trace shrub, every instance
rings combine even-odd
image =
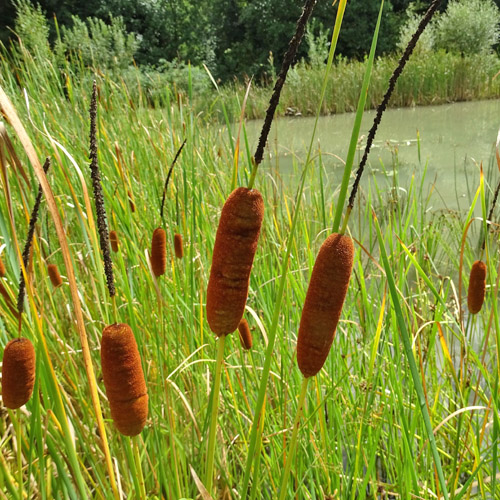
[[[500,11],[492,0],[451,0],[446,10],[437,20],[435,34],[436,34],[435,47],[444,49],[451,52],[466,54],[481,54],[490,53],[494,45],[498,43],[500,32],[499,28],[500,18]]]
[[[24,46],[33,56],[38,56],[50,59],[52,55],[48,39],[49,35],[49,27],[46,18],[41,9],[40,4],[35,7],[27,0],[18,0],[15,2],[16,12],[15,26],[14,30]]]
[[[399,40],[397,44],[398,49],[402,51],[405,49],[416,30],[421,19],[421,15],[416,14],[414,3],[411,3],[408,9],[408,18],[405,23],[401,27],[399,33]],[[431,22],[426,28],[420,37],[415,48],[415,53],[420,54],[429,52],[433,49],[435,42],[435,23]]]
[[[102,69],[125,69],[133,63],[133,57],[138,47],[138,41],[134,33],[127,33],[122,17],[111,17],[110,24],[106,24],[103,20],[95,18],[87,18],[86,22],[73,15],[73,24],[71,28],[62,27],[62,39],[56,45],[58,54],[64,54],[80,58],[84,66]]]

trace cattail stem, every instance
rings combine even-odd
[[[177,152],[169,169],[165,183],[162,196],[162,200],[161,204],[160,215],[161,219],[163,220],[164,205],[169,181],[173,170],[173,168],[183,148],[186,143],[187,139],[184,139],[184,140]]]
[[[36,222],[37,222],[39,209],[43,193],[41,183],[38,186],[38,191],[33,209],[30,217],[28,233],[22,256],[22,267],[20,272],[19,289],[17,301],[18,314],[21,315],[24,309],[25,288],[26,284],[25,279],[25,273],[27,273],[28,266],[31,248],[35,230]],[[46,174],[50,166],[50,158],[47,157],[43,166],[43,169]]]
[[[118,314],[116,301],[116,297],[114,294],[111,298],[112,302],[113,318],[113,323],[118,323]]]
[[[496,203],[497,201],[500,190],[500,181],[499,181],[495,190],[494,196],[493,199],[488,216],[487,221],[491,221]],[[486,239],[488,232],[488,231],[487,231],[484,236],[481,248],[484,252],[486,243]]]
[[[343,223],[341,229],[339,233],[340,235],[344,235],[347,229],[347,227],[349,219],[352,209],[352,207],[348,206],[346,210],[346,215],[345,215]]]
[[[22,428],[21,423],[21,411],[19,407],[16,411],[15,428],[17,444],[17,457],[18,477],[19,499],[23,500],[23,481],[22,458],[22,436],[21,432]]]
[[[135,489],[137,498],[141,500],[147,498],[142,496],[141,495],[141,488],[139,476],[135,459],[135,450],[133,450],[133,440],[124,435],[123,439],[125,452],[126,454],[128,466],[131,474]]]
[[[206,489],[210,494],[212,490],[214,471],[215,441],[216,435],[220,387],[222,369],[224,362],[223,360],[226,335],[221,335],[218,340],[217,358],[215,375],[212,398],[211,413],[211,418],[207,450],[207,465],[205,483]]]
[[[139,489],[138,493],[138,497],[142,499],[146,500],[147,496],[146,497],[145,483],[142,468],[139,445],[138,441],[140,436],[136,436],[130,439],[134,457],[136,471],[138,476]]]
[[[255,455],[255,461],[254,468],[255,472],[253,478],[252,486],[250,496],[250,500],[255,500],[257,497],[258,488],[259,484],[259,477],[261,457],[262,444],[262,440],[259,440],[257,444]],[[262,434],[264,429],[265,413],[265,400],[261,418],[259,424],[259,433]]]
[[[255,161],[252,161],[252,165],[253,165],[251,174],[248,185],[248,189],[252,189],[254,184],[258,168],[258,166]]]
[[[381,102],[377,108],[373,124],[369,132],[363,156],[357,171],[355,180],[352,187],[348,205],[352,209],[359,184],[372,144],[383,114],[388,104],[391,97],[397,81],[412,53],[421,35],[433,16],[436,10],[440,0],[434,0],[420,22],[416,30],[405,49],[389,81],[388,88]]]
[[[287,484],[292,462],[294,458],[300,422],[302,416],[305,399],[307,392],[309,377],[304,377],[302,382],[300,395],[299,395],[297,412],[294,420],[292,437],[290,442],[288,455],[286,458],[285,468],[282,475],[279,500],[283,500],[286,498]]]

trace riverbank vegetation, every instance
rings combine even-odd
[[[136,65],[134,58],[138,53],[140,42],[136,35],[127,32],[123,18],[113,16],[108,24],[96,17],[83,21],[74,16],[72,26],[57,29],[57,38],[51,42],[50,25],[40,7],[35,8],[25,0],[19,0],[14,31],[19,35],[0,51],[0,57],[6,71],[14,72],[19,86],[24,86],[22,67],[26,64],[37,64],[39,76],[46,70],[48,78],[57,78],[67,95],[82,84],[85,88],[96,71],[125,86],[134,105],[166,107],[173,100],[188,100],[193,110],[211,121],[238,120],[241,103],[252,73],[222,80],[217,77],[217,68],[208,62],[195,66],[178,58],[169,61],[162,59],[155,65]],[[426,31],[405,71],[398,82],[390,105],[396,107],[436,104],[468,100],[495,98],[500,96],[500,59],[494,50],[498,39],[500,15],[492,0],[484,1],[453,2]],[[307,49],[292,69],[278,109],[278,115],[313,115],[328,49],[329,32],[320,24],[315,29],[309,28],[304,45]],[[321,113],[326,114],[355,111],[367,60],[339,55],[335,61]],[[403,47],[416,24],[416,7],[411,7],[401,22],[393,49],[376,58],[366,106],[372,109],[381,100],[386,83]],[[253,78],[245,116],[251,119],[263,117],[274,78],[276,63],[273,53],[266,52],[266,62]]]
[[[32,398],[22,410],[2,410],[0,417],[0,492],[6,498],[139,498],[145,490],[148,499],[211,499],[203,485],[208,431],[214,408],[211,384],[217,341],[205,318],[206,291],[217,224],[222,206],[234,185],[248,186],[252,171],[252,151],[230,116],[241,116],[243,100],[224,100],[225,88],[205,94],[198,86],[207,73],[185,67],[185,89],[175,81],[151,91],[142,83],[142,70],[91,71],[77,54],[58,63],[56,50],[39,43],[29,50],[22,37],[16,51],[1,54],[0,85],[14,105],[10,108],[0,99],[6,123],[0,125],[0,254],[6,273],[0,280],[0,344],[4,346],[19,333],[32,340],[36,351],[36,380]],[[467,209],[433,210],[436,192],[426,173],[433,160],[422,159],[417,148],[414,174],[403,188],[399,182],[397,154],[390,165],[382,165],[390,187],[383,187],[375,175],[363,177],[347,230],[354,242],[354,268],[333,346],[322,371],[310,381],[286,497],[316,500],[415,497],[432,500],[443,497],[423,412],[428,412],[450,498],[498,498],[498,465],[500,344],[498,207],[489,215],[499,178],[496,156],[479,161],[468,178]],[[221,388],[212,499],[277,499],[303,377],[297,367],[296,344],[302,308],[316,253],[333,224],[343,172],[325,167],[324,151],[312,146],[310,163],[295,155],[291,177],[304,180],[302,196],[281,175],[278,159],[267,156],[255,181],[266,206],[244,314],[253,336],[252,349],[244,351],[236,334],[227,335],[224,363],[220,363]],[[118,318],[133,329],[148,387],[149,413],[145,428],[132,444],[113,427],[99,367],[101,331]],[[94,78],[98,89],[97,144],[109,228],[117,233],[118,251],[112,254],[117,295],[113,301],[108,298],[90,190],[88,113]],[[29,159],[52,157],[47,180],[54,197],[50,207],[44,197],[27,274],[27,302],[21,324],[15,309],[20,269],[19,248],[26,237],[28,216],[36,195],[38,181]],[[468,314],[467,302],[468,271],[479,258],[486,264],[485,300],[478,314]],[[150,262],[151,234],[161,225],[168,242],[165,274],[156,276]],[[242,488],[242,477],[248,460],[249,430],[255,421],[260,431],[249,489]],[[109,442],[103,441],[90,395],[91,383],[97,384]],[[479,71],[493,55],[449,56]],[[263,418],[255,415],[264,366],[269,370]],[[352,85],[350,62],[339,59],[335,65],[346,65],[341,79],[326,92]],[[375,66],[370,93],[373,105],[385,87]],[[63,283],[53,288],[47,266],[58,265]],[[309,91],[304,111],[319,106],[319,91]],[[186,139],[166,191],[164,186],[169,166]],[[226,128],[213,126],[207,118],[218,118],[229,111]],[[297,75],[292,72],[283,92],[291,99]],[[178,259],[173,248],[176,235],[182,235],[183,257]],[[410,104],[411,77],[398,83]],[[248,95],[247,113],[265,93]],[[277,334],[273,352],[266,354],[271,329]],[[413,66],[419,55],[404,69],[416,78],[422,71]],[[82,356],[82,334],[88,339],[89,359]],[[118,482],[115,495],[111,486],[110,469]],[[89,364],[94,367],[95,379],[88,381]],[[422,392],[417,394],[414,374],[421,382]],[[106,466],[107,451],[113,460]],[[470,91],[460,83],[464,96]]]

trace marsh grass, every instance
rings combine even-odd
[[[500,81],[498,75],[500,68],[500,61],[496,55],[464,56],[440,51],[422,55],[414,55],[409,62],[396,87],[389,107],[405,107],[419,105],[430,105],[478,99],[496,98],[500,96]],[[349,60],[339,57],[335,61],[321,110],[322,114],[354,112],[356,109],[368,60],[361,61]],[[314,115],[321,86],[321,81],[324,70],[324,66],[311,66],[301,61],[292,70],[289,76],[288,85],[284,88],[278,112],[281,115],[288,113],[305,116]],[[381,101],[387,87],[387,83],[398,60],[398,56],[384,56],[376,59],[372,73],[371,82],[367,98],[367,109],[374,109]],[[244,83],[237,82],[220,89],[220,99],[230,116],[236,121],[241,97],[244,92]],[[270,89],[265,86],[254,86],[251,90],[247,106],[247,119],[258,119],[263,117]],[[195,109],[205,111],[202,103],[194,102]],[[215,109],[222,122],[221,105],[216,105]]]
[[[140,459],[148,498],[195,498],[199,493],[190,468],[203,478],[211,374],[215,362],[212,336],[204,317],[205,291],[218,214],[232,180],[237,127],[230,124],[227,132],[208,126],[191,102],[165,95],[164,107],[153,111],[130,99],[138,90],[102,75],[84,74],[80,81],[69,67],[65,78],[27,53],[14,62],[0,59],[1,86],[13,101],[40,158],[52,156],[51,190],[69,241],[69,251],[89,344],[89,354],[101,390],[99,367],[99,334],[111,318],[96,230],[89,199],[90,179],[87,172],[88,111],[92,78],[97,78],[100,91],[99,146],[104,199],[122,241],[114,266],[120,317],[135,333],[150,393],[150,417],[134,452],[122,446],[123,438],[109,431],[112,425],[107,408],[103,410],[114,467],[126,499],[136,490],[129,463]],[[429,209],[436,194],[423,188],[426,166],[421,162],[404,201],[367,176],[351,217],[350,231],[357,244],[353,276],[334,344],[323,370],[309,387],[288,488],[300,499],[349,498],[356,485],[358,498],[394,495],[433,499],[439,490],[432,457],[399,332],[398,318],[390,302],[370,205],[375,208],[403,319],[407,326],[448,488],[453,497],[497,498],[498,420],[498,354],[500,350],[498,242],[493,236],[487,241],[487,297],[479,315],[459,317],[466,300],[467,272],[459,274],[462,253],[465,272],[476,258],[480,236],[481,196],[490,200],[499,175],[496,166],[489,163],[482,183],[479,172],[469,179],[471,192],[468,203],[447,216]],[[295,368],[296,332],[314,258],[332,219],[340,177],[324,168],[319,151],[313,150],[290,254],[273,353],[267,361],[265,356],[292,215],[297,204],[295,189],[272,174],[257,177],[256,184],[268,204],[251,280],[247,311],[256,326],[252,351],[244,353],[236,336],[228,336],[220,406],[224,421],[217,433],[216,481],[219,497],[224,491],[236,499],[247,459],[249,433],[254,417],[263,365],[269,363],[265,413],[254,464],[259,469],[250,490],[251,498],[277,498],[287,441],[284,434],[291,427],[303,376]],[[37,383],[23,419],[23,477],[28,498],[112,498],[104,448],[98,429],[75,319],[73,296],[62,287],[54,297],[47,275],[44,253],[48,251],[44,229],[36,231],[32,271],[23,330],[37,350]],[[0,301],[0,343],[4,346],[18,327],[7,297],[15,301],[19,264],[13,241],[25,232],[27,213],[34,200],[35,174],[12,127],[6,126],[15,151],[1,141],[2,180],[0,202],[0,235],[7,272]],[[186,245],[182,262],[171,256],[161,286],[160,309],[146,251],[156,222],[149,214],[157,209],[168,164],[185,137],[187,142],[172,175],[177,195],[170,189],[165,200],[166,219],[179,211],[179,228]],[[18,499],[18,476],[12,425],[17,425],[16,414],[1,413],[0,491]],[[238,184],[245,185],[251,173],[245,160],[251,153],[243,139]],[[64,268],[63,256],[53,235],[51,261]],[[296,156],[292,174],[299,178],[305,165]],[[136,210],[133,215],[126,194],[131,182]],[[275,158],[265,157],[263,166],[274,167]],[[473,219],[470,227],[462,247],[463,228]],[[221,102],[216,98],[208,104],[214,108]],[[12,208],[13,226],[9,221],[9,204]],[[492,235],[498,226],[494,213]],[[255,100],[251,91],[247,106]]]

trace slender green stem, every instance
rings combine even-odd
[[[262,440],[258,440],[255,456],[255,473],[253,477],[252,488],[251,487],[250,499],[255,500],[257,497],[257,493],[259,482],[259,475],[261,458],[262,444]],[[262,417],[260,420],[259,433],[262,434],[263,430],[264,423],[265,403],[264,403]]]
[[[218,341],[218,345],[216,367],[212,399],[211,418],[207,451],[207,465],[205,482],[206,490],[210,493],[212,489],[213,479],[213,472],[215,452],[215,439],[216,435],[220,388],[222,367],[223,365],[224,347],[226,338],[226,335],[222,335]]]
[[[20,500],[23,500],[23,481],[22,458],[22,437],[21,430],[22,432],[21,423],[21,411],[19,408],[16,410],[15,427],[16,436],[17,444],[17,456],[18,478],[18,482],[19,496]]]
[[[254,184],[258,168],[258,165],[254,162],[256,161],[252,161],[252,169],[250,178],[248,186],[248,189],[252,189]]]
[[[118,322],[118,314],[116,302],[116,296],[112,296],[111,298],[112,302],[113,316],[113,322],[116,323]]]
[[[135,491],[136,489],[137,498],[141,498],[141,487],[136,465],[134,457],[134,450],[132,450],[132,439],[125,436],[123,436],[124,447],[130,472],[134,485]]]
[[[285,500],[287,489],[287,484],[292,462],[293,462],[295,453],[299,428],[300,420],[302,416],[308,385],[310,378],[303,378],[298,404],[297,412],[294,420],[292,437],[290,442],[288,455],[286,458],[285,468],[282,475],[279,500]]]
[[[138,442],[139,436],[135,437],[131,438],[131,443],[133,451],[136,470],[138,478],[139,488],[138,494],[139,498],[146,500],[146,494],[144,476],[143,474]]]

